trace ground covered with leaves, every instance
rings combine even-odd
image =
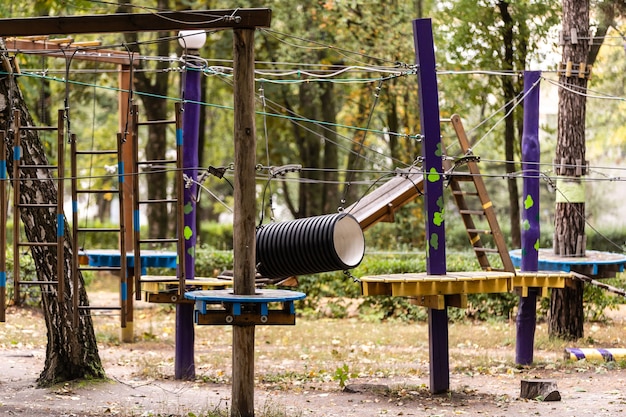
[[[494,416],[613,416],[626,414],[626,366],[621,362],[570,362],[563,358],[564,347],[622,347],[625,325],[624,314],[616,313],[609,322],[587,324],[585,339],[573,344],[549,340],[544,323],[538,324],[534,365],[518,369],[514,364],[515,324],[509,321],[463,322],[450,324],[450,392],[434,396],[429,390],[428,331],[425,323],[382,322],[362,317],[342,319],[299,318],[296,326],[256,327],[256,404],[259,416],[377,416],[382,415],[427,416],[477,415]],[[174,381],[174,310],[159,306],[140,306],[135,319],[136,343],[120,344],[118,323],[115,317],[104,316],[95,318],[101,356],[109,381],[75,381],[47,389],[36,388],[36,379],[43,366],[45,351],[45,325],[37,310],[11,310],[0,330],[0,415],[14,416],[227,416],[230,404],[231,328],[206,326],[196,327],[196,379],[192,381]],[[552,402],[520,399],[520,380],[531,378],[553,379],[557,384],[562,401]]]

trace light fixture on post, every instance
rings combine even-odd
[[[198,30],[195,29],[191,30],[184,30],[180,31],[178,37],[178,41],[181,47],[189,52],[189,55],[197,55],[200,48],[205,44],[207,36],[205,30]]]
[[[183,202],[179,202],[180,209],[184,210],[184,230],[179,231],[179,239],[183,239],[184,251],[184,258],[178,262],[184,262],[184,280],[195,279],[195,248],[197,239],[196,222],[197,170],[199,165],[198,156],[198,146],[201,92],[201,78],[203,67],[203,62],[198,53],[206,41],[206,31],[199,29],[179,31],[178,42],[184,50],[184,70],[182,74],[182,89],[181,96],[183,103],[183,116],[182,149],[183,173],[186,177],[189,185],[184,188]],[[194,305],[189,303],[176,303],[175,360],[175,379],[191,380],[195,379],[194,350]]]

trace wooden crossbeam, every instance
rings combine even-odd
[[[58,58],[69,57],[73,59],[85,61],[94,61],[125,65],[131,65],[130,55],[124,52],[106,49],[100,49],[93,46],[87,46],[80,42],[77,43],[73,42],[67,46],[60,45],[52,39],[33,39],[29,38],[17,38],[5,39],[5,44],[8,51],[21,52],[25,54],[36,54],[48,56],[53,56]],[[138,60],[132,63],[137,64]]]
[[[187,29],[210,30],[233,29],[253,29],[259,27],[269,27],[271,20],[271,9],[264,8],[246,9],[184,11],[172,11],[149,13],[122,13],[99,15],[49,16],[0,19],[0,36],[25,36],[100,33],[122,33],[152,31],[170,31]]]

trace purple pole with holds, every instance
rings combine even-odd
[[[424,188],[426,212],[427,270],[428,275],[446,275],[445,227],[444,222],[442,150],[435,57],[431,19],[415,19],[413,23],[413,28],[418,78],[420,114],[423,137],[422,150],[424,173]],[[429,322],[430,389],[432,393],[446,392],[449,388],[449,357],[448,334],[448,317],[446,308],[439,310],[430,308],[428,312]]]
[[[522,140],[523,196],[522,225],[521,240],[522,244],[521,267],[522,272],[538,271],[538,255],[540,235],[539,210],[540,148],[538,135],[539,131],[539,84],[541,72],[537,71],[524,71],[524,120]],[[516,343],[516,363],[522,365],[530,365],[533,361],[534,339],[536,324],[536,309],[537,295],[536,290],[531,288],[526,296],[520,296],[516,321],[517,334]]]
[[[183,202],[184,218],[184,229],[182,233],[184,240],[184,251],[185,279],[193,279],[195,275],[195,248],[197,239],[196,220],[197,177],[198,157],[198,145],[201,92],[201,62],[198,58],[199,50],[203,45],[206,39],[206,32],[197,30],[180,31],[179,42],[185,50],[185,67],[182,97],[184,101],[183,124],[183,172],[188,180],[184,192]],[[190,303],[176,303],[175,367],[175,379],[195,379],[194,346],[195,335],[194,330],[194,305]]]

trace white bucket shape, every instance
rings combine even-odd
[[[364,256],[365,244],[363,232],[357,220],[348,213],[337,213],[264,225],[257,229],[256,236],[256,259],[257,271],[263,276],[269,278],[283,278],[299,275],[313,274],[338,270],[344,270],[353,268],[359,265]]]

